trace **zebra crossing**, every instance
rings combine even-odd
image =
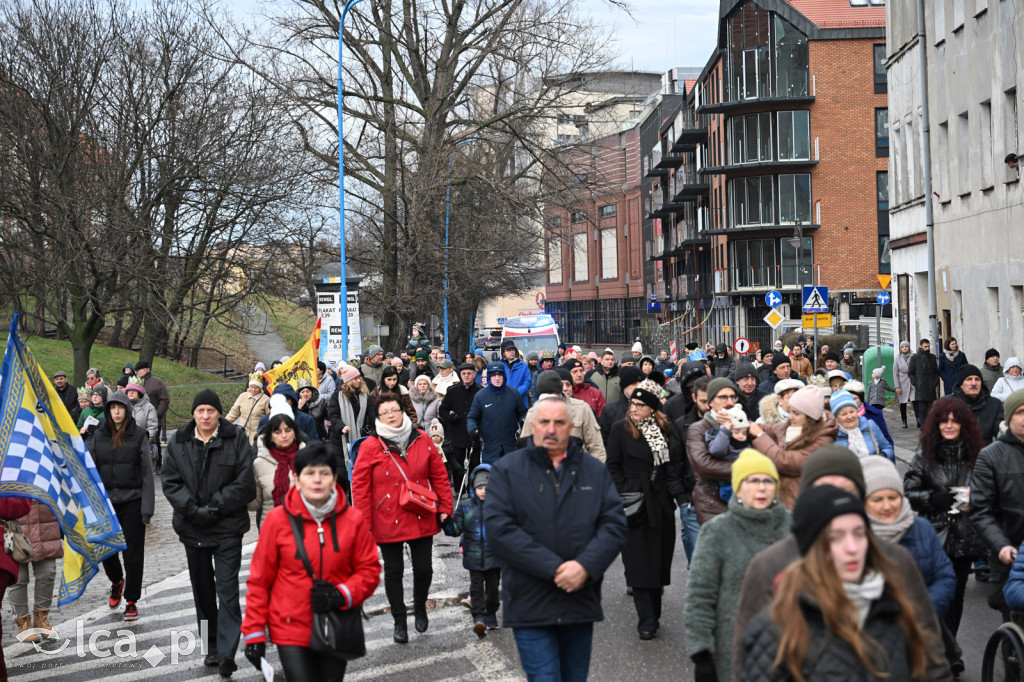
[[[52,623],[59,637],[38,647],[28,643],[7,644],[4,651],[10,677],[26,682],[51,679],[56,675],[73,682],[127,682],[142,678],[154,682],[172,682],[180,680],[221,680],[215,668],[203,666],[203,641],[197,625],[188,575],[187,570],[146,588],[139,602],[140,621],[123,622],[121,609],[110,609],[103,605],[70,621]],[[480,640],[472,632],[469,611],[459,603],[458,595],[466,576],[460,569],[450,585],[442,540],[434,558],[434,588],[431,595],[437,606],[430,614],[430,630],[422,635],[410,628],[410,644],[402,646],[393,644],[393,621],[386,609],[387,602],[382,585],[363,606],[370,619],[363,622],[368,655],[349,664],[346,680],[366,680],[387,675],[388,680],[491,680],[503,682],[523,679],[516,660],[510,660],[492,641],[498,637],[511,639],[511,632],[497,631]],[[236,657],[239,668],[232,679],[255,680],[263,678],[244,658],[242,645]],[[243,612],[249,559],[255,545],[251,544],[244,549],[240,583]],[[276,680],[284,680],[275,647],[269,646],[267,660],[275,666]],[[411,571],[406,570],[406,596],[412,594]]]

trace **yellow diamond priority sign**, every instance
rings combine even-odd
[[[763,319],[766,323],[774,329],[777,329],[786,319],[777,309],[773,308]]]

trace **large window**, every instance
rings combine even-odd
[[[887,77],[885,65],[885,44],[873,44],[874,84],[874,92],[879,95],[887,92]]]
[[[589,279],[588,257],[587,244],[587,232],[578,232],[573,235],[574,280],[577,282],[583,282]]]
[[[548,282],[552,284],[562,284],[562,265],[561,242],[561,238],[555,238],[548,241]]]
[[[889,128],[889,114],[887,108],[875,108],[875,128],[876,150],[876,156],[881,157],[887,157],[889,154],[890,137]]]
[[[774,202],[772,176],[754,176],[756,177],[740,178],[731,181],[729,186],[731,194],[730,201],[732,208],[732,226],[740,226],[770,224],[775,222],[774,213]]]
[[[745,116],[738,116],[730,118],[732,139],[732,163],[738,164],[772,160],[771,113],[761,113]]]
[[[771,96],[772,69],[771,58],[771,13],[756,3],[749,2],[742,5],[728,20],[728,34],[726,90],[725,97],[726,101],[734,101]]]
[[[809,95],[809,57],[807,37],[792,25],[775,14],[774,20],[777,85],[777,97],[804,97]]]
[[[617,260],[617,241],[616,228],[608,228],[600,231],[601,261],[601,275],[602,279],[617,279],[618,275]]]
[[[754,240],[738,240],[730,243],[732,251],[732,280],[734,288],[777,286],[777,266],[776,239],[756,239]]]
[[[814,258],[812,237],[803,237],[798,244],[791,243],[796,239],[785,238],[779,239],[781,255],[781,286],[795,286],[813,283],[813,268]]]
[[[783,111],[778,113],[778,160],[810,160],[809,111]]]
[[[809,174],[785,174],[779,176],[779,207],[780,211],[779,220],[780,224],[789,223],[811,223],[812,214],[811,207],[811,180]]]
[[[601,205],[598,210],[600,218],[604,218],[615,217],[616,213],[616,204]]]

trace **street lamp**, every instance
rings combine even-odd
[[[338,148],[339,166],[339,220],[340,242],[340,285],[339,306],[341,313],[342,357],[348,361],[348,317],[346,271],[345,216],[343,141],[343,88],[342,84],[343,66],[343,32],[344,22],[349,10],[363,0],[348,0],[343,9],[339,22],[337,91],[338,129],[339,144]]]
[[[449,325],[448,302],[449,280],[449,243],[450,233],[449,229],[450,223],[450,179],[453,153],[449,153],[449,161],[448,176],[446,186],[445,242],[444,261],[444,290],[443,317],[444,349],[447,354],[449,351]],[[467,138],[457,143],[456,147],[469,143],[487,139],[488,138]],[[354,0],[357,2],[362,0]]]
[[[792,237],[785,239],[789,244],[794,247],[796,254],[796,282],[798,288],[802,286],[801,269],[801,257],[803,238],[802,226],[801,221],[797,219]]]

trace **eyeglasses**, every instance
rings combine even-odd
[[[743,481],[756,487],[761,486],[772,487],[776,485],[776,480],[772,478],[768,477],[764,478],[755,478],[749,477]]]
[[[736,402],[738,397],[734,394],[730,394],[722,395],[724,394],[719,394],[715,396],[715,400],[720,398],[729,401]]]
[[[399,409],[392,410],[384,411],[379,411],[378,414],[380,416],[390,417],[391,416],[401,414],[402,411]]]

